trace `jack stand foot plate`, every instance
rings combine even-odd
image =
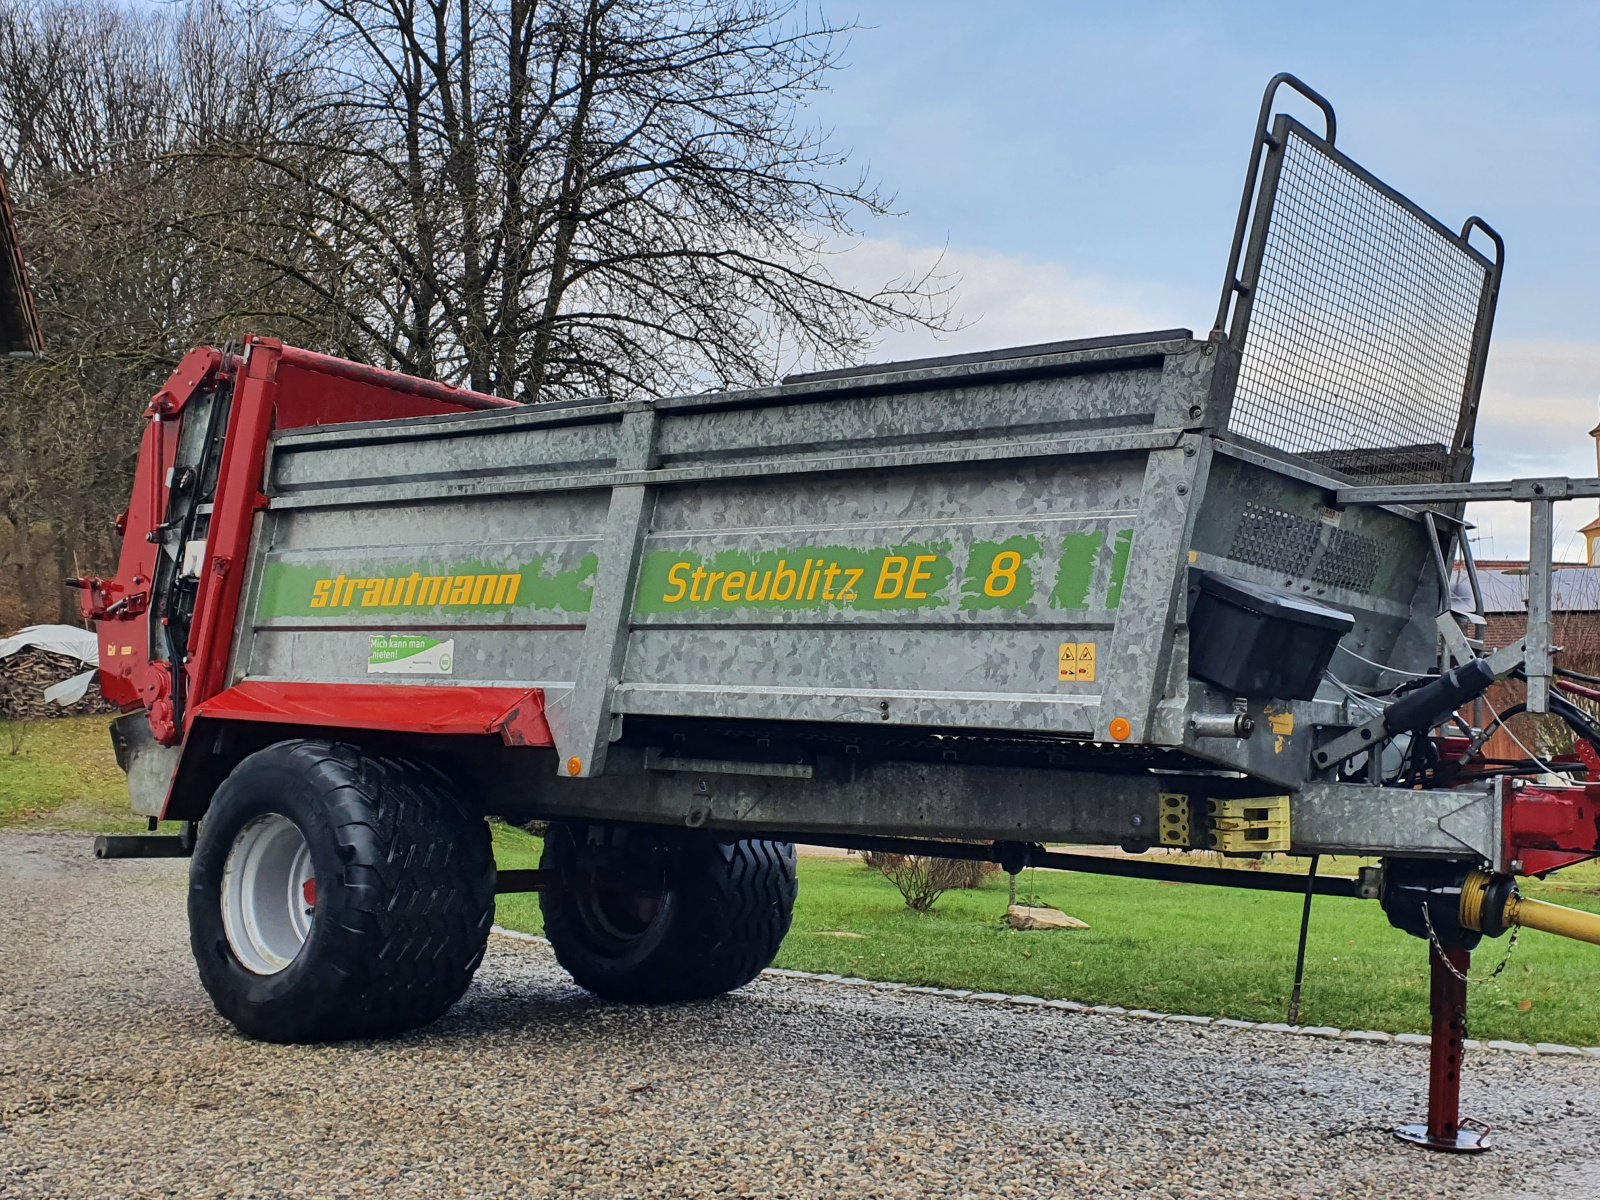
[[[1451,1153],[1479,1153],[1491,1149],[1492,1144],[1489,1139],[1489,1127],[1479,1122],[1468,1119],[1464,1119],[1453,1138],[1436,1138],[1430,1134],[1426,1124],[1406,1124],[1394,1129],[1394,1135],[1401,1140],[1427,1149]]]

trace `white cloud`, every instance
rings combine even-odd
[[[1545,474],[1593,475],[1596,468],[1594,444],[1587,435],[1600,413],[1600,341],[1508,339],[1496,343],[1491,350],[1477,429],[1476,448],[1479,478],[1496,478]]]
[[[884,361],[984,350],[1083,337],[1106,336],[1186,325],[1183,305],[1163,289],[1075,274],[1060,264],[1016,256],[930,247],[912,247],[891,239],[866,239],[839,254],[828,266],[839,281],[868,292],[890,279],[916,277],[931,270],[951,276],[956,288],[955,319],[965,327],[939,336],[923,328],[884,332],[874,359]]]
[[[934,268],[958,276],[956,314],[967,327],[941,337],[920,329],[885,333],[875,357],[879,362],[1066,339],[1208,324],[1212,312],[1205,297],[1185,297],[1168,288],[1077,274],[1057,262],[957,249],[937,248],[908,246],[893,239],[868,239],[841,253],[830,265],[840,281],[868,290],[891,278],[913,276]],[[1503,338],[1491,350],[1476,435],[1477,480],[1542,475],[1595,475],[1595,442],[1587,435],[1600,413],[1600,341]],[[1521,504],[1497,503],[1472,506],[1470,516],[1479,526],[1477,542],[1480,557],[1525,557],[1527,550],[1527,508]],[[1576,501],[1556,508],[1557,557],[1582,558],[1584,540],[1575,532],[1597,515],[1594,501]]]
[[[1595,425],[1600,394],[1600,341],[1569,341],[1542,339],[1505,339],[1492,346],[1477,426],[1475,479],[1486,480],[1546,475],[1592,476],[1597,474],[1595,442],[1587,434]],[[1523,558],[1528,548],[1528,506],[1507,502],[1472,505],[1468,515],[1479,527],[1475,542],[1480,557]],[[1555,547],[1557,558],[1582,559],[1585,540],[1575,532],[1598,514],[1595,500],[1582,500],[1557,505]]]

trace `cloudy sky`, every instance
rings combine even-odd
[[[1275,71],[1290,70],[1330,97],[1338,110],[1340,147],[1450,225],[1478,212],[1506,237],[1507,264],[1479,427],[1477,479],[1552,473],[1595,475],[1594,445],[1585,435],[1600,415],[1600,2],[1344,0],[1341,4],[1019,0],[855,0],[861,23],[830,93],[816,101],[812,114],[894,191],[904,215],[873,225],[837,267],[848,278],[877,281],[938,257],[961,276],[959,312],[969,327],[938,342],[925,333],[889,334],[878,357],[892,358],[1172,326],[1206,329],[1214,312],[1261,88]],[[1525,516],[1517,505],[1478,511],[1480,556],[1525,553]],[[1587,501],[1558,508],[1558,553],[1581,556],[1574,530],[1596,515]]]

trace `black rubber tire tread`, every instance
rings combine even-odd
[[[351,745],[307,740],[278,743],[245,758],[219,788],[201,826],[191,870],[189,901],[191,944],[203,984],[221,1014],[248,1036],[272,1042],[300,1043],[391,1036],[433,1021],[461,998],[483,956],[494,915],[494,866],[487,822],[460,802],[448,779],[430,766],[397,758],[374,757]],[[291,966],[273,976],[257,976],[242,966],[228,946],[220,910],[223,866],[238,830],[254,816],[277,811],[295,821],[310,846],[317,882],[316,913],[307,942]]]
[[[658,919],[626,954],[595,944],[574,906],[579,902],[560,882],[588,828],[579,823],[551,822],[540,866],[556,871],[557,885],[539,894],[545,931],[559,964],[585,989],[605,999],[630,1003],[672,1003],[710,998],[745,986],[773,962],[790,927],[797,890],[796,855],[791,843],[752,839],[721,843],[703,838],[670,839],[635,826],[631,836],[655,839],[666,865],[667,895]]]

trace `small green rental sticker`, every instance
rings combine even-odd
[[[367,669],[369,674],[447,675],[452,674],[454,662],[454,639],[440,640],[421,634],[372,634],[370,638],[370,645]]]

